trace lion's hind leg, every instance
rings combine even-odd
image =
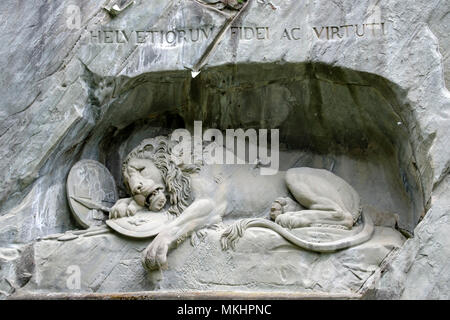
[[[351,229],[353,225],[353,219],[351,214],[347,212],[340,210],[302,210],[295,212],[288,212],[282,215],[280,215],[276,218],[275,222],[285,228],[291,229],[314,226],[320,225],[335,226],[341,226],[347,229]]]
[[[326,170],[305,167],[289,169],[286,174],[286,184],[290,192],[299,203],[308,210],[291,210],[297,212],[301,222],[304,223],[306,219],[310,224],[318,224],[343,225],[351,228],[361,214],[360,205],[360,199],[358,194],[345,180]]]
[[[352,214],[348,212],[337,203],[331,199],[325,196],[318,196],[317,194],[311,193],[309,189],[297,197],[303,199],[303,203],[308,203],[309,205],[306,210],[290,211],[276,217],[275,222],[283,227],[291,229],[321,225],[328,225],[341,226],[345,228],[351,229],[353,225],[353,218]]]
[[[351,229],[354,222],[353,214],[346,208],[353,208],[355,196],[359,202],[359,197],[352,195],[352,188],[343,180],[332,173],[322,169],[304,168],[290,168],[286,174],[286,183],[289,190],[294,197],[306,210],[294,210],[278,216],[275,222],[286,228],[297,228],[321,225],[334,226],[341,226],[345,228]]]

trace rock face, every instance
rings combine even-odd
[[[265,2],[250,0],[238,6],[232,1],[206,1],[184,0],[139,0],[113,17],[96,1],[50,1],[39,0],[18,5],[1,1],[0,61],[4,67],[0,77],[0,91],[3,103],[0,114],[0,290],[5,297],[24,286],[29,291],[63,290],[63,285],[48,285],[52,275],[67,272],[64,260],[92,247],[92,262],[100,247],[107,251],[97,269],[83,285],[84,290],[107,292],[160,289],[216,289],[225,285],[244,284],[244,279],[230,278],[230,282],[215,285],[207,270],[197,275],[192,268],[209,241],[197,246],[191,267],[180,260],[190,250],[186,242],[173,260],[174,266],[161,281],[148,280],[135,255],[145,244],[123,239],[111,234],[62,243],[54,241],[35,242],[40,237],[78,228],[66,201],[65,184],[69,169],[80,159],[98,160],[110,170],[119,188],[119,196],[126,195],[119,169],[124,156],[145,137],[166,133],[177,127],[191,128],[194,120],[202,120],[205,128],[278,128],[286,156],[282,166],[308,165],[334,169],[360,192],[364,208],[371,211],[379,226],[396,224],[401,231],[412,236],[368,284],[370,298],[448,298],[450,282],[448,268],[449,195],[450,139],[450,96],[446,86],[450,80],[449,38],[450,4],[445,1],[281,1]],[[326,267],[328,258],[306,254],[285,280],[269,278],[279,285],[289,283],[284,289],[335,291],[341,290],[340,283],[322,282],[314,288],[315,274],[308,275],[309,283],[297,271],[312,263],[311,274]],[[391,248],[401,246],[400,238],[379,229],[375,241],[396,238],[377,249],[376,260],[365,263],[362,279],[368,279],[371,268],[383,262]],[[358,248],[353,248],[331,259],[335,262],[358,258]],[[354,291],[363,281],[348,278],[344,290]],[[51,250],[66,246],[72,249],[45,257],[46,246]],[[206,267],[219,269],[223,256]],[[254,287],[247,281],[247,289],[261,289],[264,285]],[[177,277],[181,270],[193,278]]]
[[[390,264],[381,280],[377,283],[374,289],[369,292],[368,297],[382,299],[402,298],[405,299],[449,299],[449,287],[450,283],[448,262],[449,248],[449,239],[446,235],[450,227],[450,223],[448,215],[450,204],[449,198],[450,186],[450,180],[448,175],[438,186],[435,190],[433,196],[433,206],[429,211],[424,219],[415,230],[415,238],[407,241],[397,258]]]
[[[333,254],[320,254],[300,250],[272,231],[257,228],[250,230],[237,245],[235,250],[223,252],[220,246],[220,232],[210,231],[193,246],[188,240],[169,254],[169,270],[148,273],[142,268],[141,255],[149,241],[133,241],[111,233],[89,237],[83,237],[70,241],[45,240],[35,243],[34,250],[35,270],[28,284],[16,292],[19,296],[37,292],[42,294],[58,292],[69,293],[99,293],[145,291],[195,291],[199,290],[218,291],[248,291],[263,290],[280,292],[284,291],[317,292],[350,295],[360,291],[388,255],[401,247],[405,239],[398,232],[389,228],[378,227],[373,238],[368,242],[356,247]],[[71,279],[71,275],[76,276],[75,270],[80,275],[79,287]]]

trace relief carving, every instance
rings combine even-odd
[[[102,207],[91,202],[80,202],[87,206],[109,212],[108,226],[120,233],[135,238],[155,237],[143,253],[142,261],[145,267],[150,270],[166,267],[168,251],[191,235],[201,233],[205,229],[219,226],[231,216],[239,218],[222,231],[221,244],[223,249],[233,248],[237,240],[244,235],[246,229],[255,227],[266,228],[274,231],[299,248],[319,252],[331,252],[363,243],[371,238],[374,228],[369,216],[361,211],[359,195],[349,184],[328,170],[303,167],[289,169],[272,176],[261,176],[255,173],[255,165],[225,165],[185,164],[173,150],[177,143],[164,136],[146,139],[128,154],[123,163],[122,171],[124,182],[131,197],[118,200],[111,208]],[[284,185],[285,191],[278,198],[268,199],[265,195],[273,194],[273,185]],[[216,144],[215,148],[224,148]]]

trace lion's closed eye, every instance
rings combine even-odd
[[[136,166],[130,165],[131,168],[137,170],[135,171],[142,172],[145,168],[145,166]]]

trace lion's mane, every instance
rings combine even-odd
[[[170,197],[170,202],[171,206],[168,211],[172,214],[178,216],[185,210],[192,200],[191,197],[191,180],[189,174],[200,170],[200,165],[177,165],[178,158],[172,152],[172,142],[167,137],[161,136],[143,140],[140,144],[129,153],[123,162],[122,171],[124,178],[129,161],[134,158],[145,159],[152,160],[155,165],[160,171]],[[129,189],[128,183],[126,182],[127,188]]]

